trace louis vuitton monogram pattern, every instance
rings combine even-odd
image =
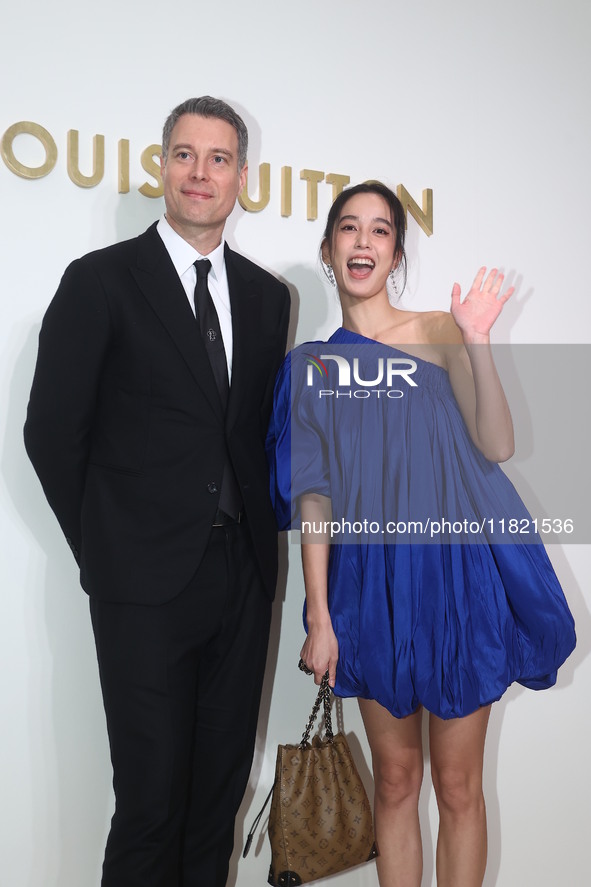
[[[345,736],[339,732],[332,740],[316,738],[304,747],[292,745],[279,746],[276,765],[276,777],[269,820],[269,836],[273,853],[268,882],[275,887],[292,887],[326,877],[373,858],[376,854],[371,810],[366,793],[352,758]]]

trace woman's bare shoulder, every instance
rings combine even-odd
[[[455,322],[451,313],[443,311],[427,311],[417,313],[417,324],[425,344],[440,345],[453,345],[462,343],[462,336],[460,331]]]

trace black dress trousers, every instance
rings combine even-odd
[[[234,821],[247,784],[253,754],[272,607],[262,585],[245,523],[213,528],[206,552],[192,581],[176,598],[158,607],[90,600],[112,757],[116,803],[104,861],[102,887],[225,887],[233,844]]]

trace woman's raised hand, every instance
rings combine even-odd
[[[485,278],[487,267],[482,267],[478,272],[470,289],[464,300],[460,300],[461,290],[459,284],[455,283],[452,290],[451,307],[451,313],[457,326],[461,330],[465,343],[470,343],[488,339],[490,330],[500,313],[505,303],[514,292],[514,287],[509,287],[501,296],[500,292],[505,276],[496,269],[492,269]]]

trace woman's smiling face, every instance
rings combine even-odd
[[[390,272],[397,264],[396,247],[397,233],[392,221],[390,209],[387,202],[381,195],[374,193],[358,193],[344,203],[340,216],[336,221],[330,241],[325,240],[322,246],[322,256],[324,261],[332,265],[340,295],[354,298],[365,298],[386,290],[386,281]]]

